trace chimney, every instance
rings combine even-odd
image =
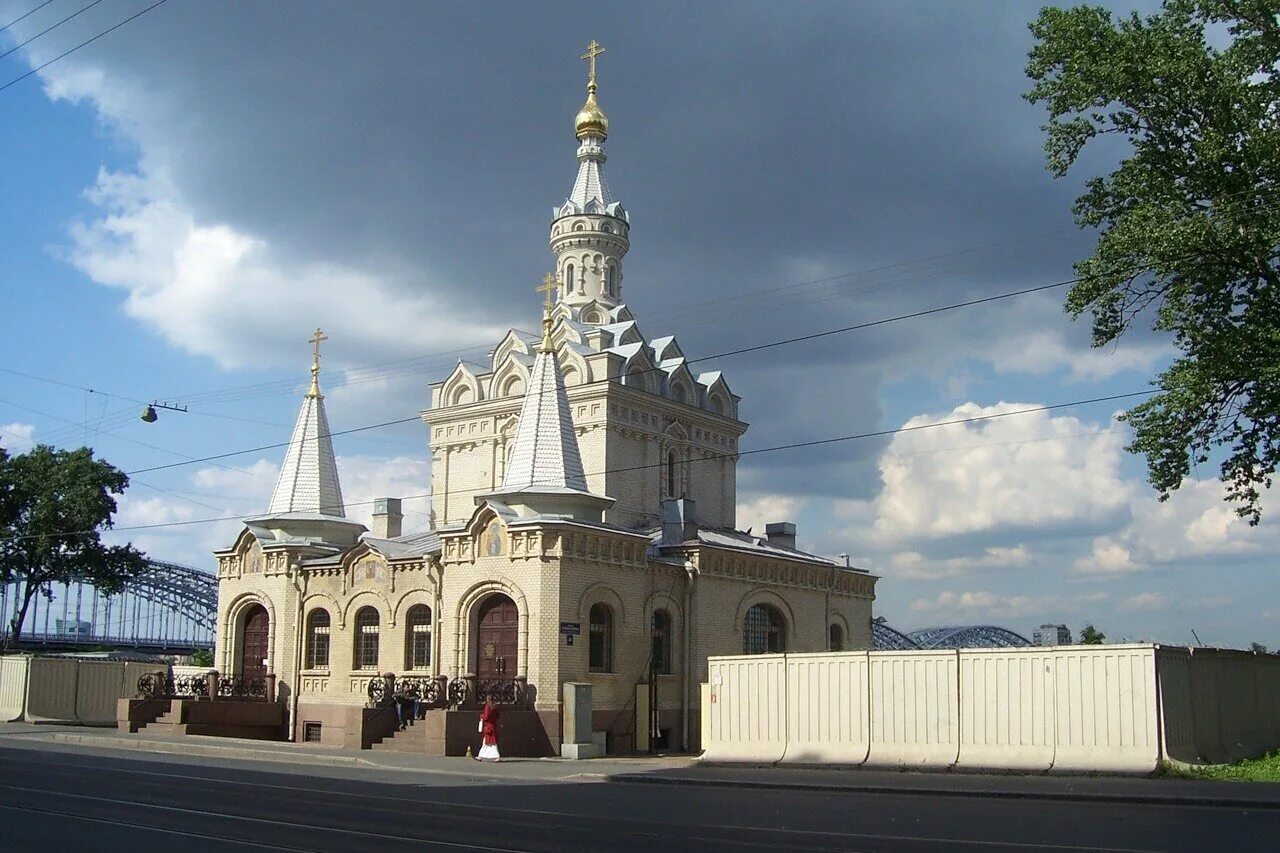
[[[777,522],[766,524],[766,537],[770,543],[791,549],[796,549],[796,524],[789,522]]]
[[[682,498],[662,500],[662,545],[673,545],[696,539],[698,534],[698,525],[696,521],[696,503],[693,499]]]
[[[383,539],[393,539],[402,535],[402,527],[403,515],[401,509],[401,499],[395,498],[378,498],[374,502],[371,533],[373,537]]]

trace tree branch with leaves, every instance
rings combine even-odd
[[[1066,175],[1091,141],[1108,136],[1126,140],[1130,150],[1111,174],[1089,178],[1073,209],[1077,223],[1100,233],[1092,255],[1075,265],[1081,279],[1068,294],[1066,310],[1074,316],[1092,314],[1094,346],[1110,345],[1141,321],[1170,336],[1179,356],[1154,382],[1159,392],[1123,416],[1135,431],[1129,451],[1145,455],[1149,480],[1163,501],[1181,486],[1195,465],[1217,460],[1229,500],[1252,525],[1261,519],[1261,495],[1271,484],[1280,456],[1280,95],[1280,3],[1275,0],[1166,0],[1158,14],[1118,18],[1100,7],[1045,8],[1030,28],[1036,39],[1026,70],[1034,85],[1025,98],[1048,108],[1046,158],[1054,177]],[[1226,34],[1225,46],[1212,46],[1206,33],[1211,26]]]
[[[12,457],[0,450],[0,583],[18,584],[17,611],[11,615],[5,641],[7,647],[17,646],[28,609],[37,594],[51,599],[53,585],[88,582],[105,594],[116,594],[145,568],[145,555],[130,545],[107,546],[101,542],[100,533],[111,528],[117,508],[116,498],[128,487],[128,476],[107,462],[94,458],[91,449],[63,451],[39,444],[27,453]]]

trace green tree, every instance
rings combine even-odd
[[[1106,635],[1098,630],[1091,624],[1086,624],[1080,631],[1079,643],[1085,645],[1100,645],[1105,643]]]
[[[214,662],[214,656],[212,651],[207,649],[193,649],[191,657],[192,661],[192,665],[212,667]]]
[[[1151,322],[1156,330],[1170,334],[1179,356],[1154,382],[1156,394],[1124,415],[1136,433],[1128,450],[1145,455],[1150,481],[1163,501],[1184,482],[1193,465],[1220,458],[1220,474],[1237,512],[1255,525],[1260,519],[1260,491],[1270,485],[1280,454],[1280,184],[1280,7],[1275,0],[1165,0],[1160,12],[1143,18],[1136,13],[1117,19],[1100,7],[1045,8],[1030,28],[1037,41],[1029,55],[1027,74],[1035,83],[1025,97],[1048,108],[1046,151],[1049,170],[1058,178],[1068,172],[1089,142],[1107,137],[1127,143],[1127,154],[1112,173],[1089,179],[1073,209],[1078,225],[1100,232],[1092,255],[1075,266],[1081,279],[1070,291],[1065,309],[1074,316],[1091,312],[1094,346],[1110,345],[1138,323]],[[1223,46],[1210,46],[1206,30],[1222,33]]]
[[[0,494],[5,494],[11,512],[0,528],[0,583],[19,582],[18,610],[12,619],[6,642],[16,646],[27,610],[37,593],[51,598],[53,583],[89,582],[107,594],[117,592],[145,567],[144,555],[130,545],[106,546],[100,542],[100,531],[111,527],[117,505],[114,496],[122,494],[129,483],[126,474],[104,461],[94,459],[90,448],[64,452],[40,444],[27,453],[0,460]]]
[[[1253,641],[1250,645],[1250,650],[1256,654],[1267,654],[1268,650],[1267,646]]]

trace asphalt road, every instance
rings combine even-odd
[[[250,849],[327,850],[419,849],[491,851],[578,850],[681,850],[732,851],[764,849],[888,851],[945,850],[1231,850],[1275,850],[1280,833],[1280,810],[1018,800],[914,794],[832,793],[577,782],[533,783],[407,772],[388,780],[387,774],[331,773],[322,768],[281,771],[253,762],[164,761],[79,752],[0,748],[0,849],[72,851],[170,848],[185,851]]]

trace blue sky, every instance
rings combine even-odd
[[[1019,99],[1034,3],[936,3],[616,5],[583,16],[580,5],[429,7],[409,2],[280,4],[204,4],[174,0],[1,94],[3,353],[0,371],[0,444],[21,451],[33,440],[92,447],[128,472],[287,439],[305,383],[310,330],[327,329],[326,390],[334,430],[414,415],[459,355],[481,358],[507,327],[536,323],[534,285],[548,267],[547,214],[569,191],[575,168],[570,123],[582,97],[581,46],[600,40],[601,101],[613,122],[606,173],[634,220],[626,296],[647,336],[675,333],[690,357],[1066,279],[1092,241],[1073,227],[1068,209],[1083,180],[1121,152],[1090,152],[1081,172],[1055,182],[1043,168],[1041,111]],[[900,627],[991,621],[1029,633],[1040,622],[1097,623],[1110,637],[1212,642],[1276,644],[1275,519],[1253,530],[1233,518],[1210,469],[1160,506],[1112,418],[1120,402],[747,458],[740,464],[740,527],[793,519],[805,548],[851,558],[882,575],[876,611]],[[1168,359],[1167,342],[1145,331],[1106,352],[1089,350],[1087,325],[1062,313],[1060,290],[716,362],[742,400],[749,448],[1140,390]],[[264,510],[281,451],[135,474],[119,518],[123,526],[187,522]],[[430,487],[423,426],[411,424],[336,439],[350,513],[360,519],[374,496],[424,494]],[[147,5],[140,0],[108,0],[0,62],[0,85]],[[129,534],[154,556],[209,567],[209,551],[232,540],[235,521],[153,528]],[[0,36],[7,50],[82,5],[58,0]],[[191,411],[141,423],[140,403],[156,398],[186,403]],[[36,0],[0,0],[0,25],[35,7]],[[425,525],[425,501],[414,501],[406,524]]]

